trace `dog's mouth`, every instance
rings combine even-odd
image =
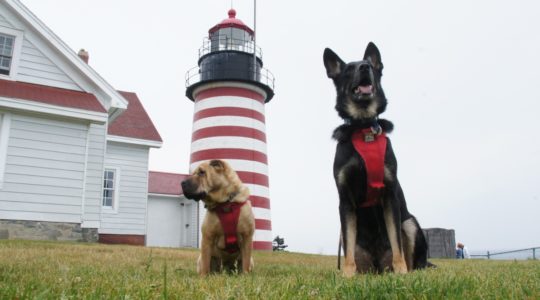
[[[371,80],[368,78],[362,78],[364,79],[360,80],[359,84],[353,88],[353,93],[358,100],[367,100],[371,98],[373,96],[374,90]]]
[[[196,201],[199,201],[205,198],[207,194],[204,192],[197,193],[193,193],[185,191],[184,192],[184,196],[189,199]]]
[[[373,92],[373,86],[370,84],[366,85],[360,85],[355,88],[354,91],[355,94],[367,95],[371,95]]]

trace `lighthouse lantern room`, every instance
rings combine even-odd
[[[259,250],[272,250],[272,242],[267,149],[266,141],[265,104],[274,97],[274,76],[263,65],[261,49],[256,46],[254,38],[255,32],[236,17],[236,10],[230,9],[226,19],[211,28],[199,51],[198,66],[188,71],[186,75],[186,96],[194,102],[194,112],[191,147],[190,171],[203,161],[214,159],[225,159],[237,172],[241,180],[250,190],[250,200],[254,211],[256,226],[253,248]],[[201,208],[199,217],[201,220],[205,210]]]

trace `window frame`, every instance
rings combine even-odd
[[[0,34],[0,38],[4,39],[4,43],[0,43],[0,45],[5,45],[1,47],[3,51],[0,51],[0,69],[0,74],[7,75],[9,75],[13,61],[13,54],[15,50],[15,41],[16,37],[14,36],[8,35],[1,33]],[[4,47],[6,45],[8,41],[11,41],[11,48],[9,54],[10,55],[3,53]],[[9,65],[6,67],[3,66],[4,58],[9,60]],[[5,74],[1,73],[2,72],[7,72],[7,74]]]
[[[108,167],[106,166],[103,171],[103,178],[102,183],[103,181],[101,192],[101,206],[104,212],[111,213],[117,213],[119,206],[119,197],[120,191],[119,187],[120,179],[120,169],[116,167]],[[112,206],[104,206],[104,200],[105,198],[104,193],[106,189],[105,184],[105,172],[112,171],[114,175],[113,182],[113,187]]]
[[[5,171],[6,161],[7,163],[7,157],[8,143],[10,134],[11,120],[11,114],[6,112],[0,112],[0,189],[4,188],[3,187]]]
[[[14,37],[13,53],[11,59],[11,65],[9,70],[9,74],[0,74],[0,79],[11,80],[16,80],[18,72],[22,46],[24,37],[23,31],[16,30],[10,28],[0,27],[0,34]]]

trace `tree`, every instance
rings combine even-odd
[[[284,238],[280,238],[279,235],[275,237],[272,243],[273,249],[273,251],[282,251],[289,246],[287,245],[285,245]]]

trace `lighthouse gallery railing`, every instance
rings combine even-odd
[[[239,51],[251,54],[253,54],[255,50],[257,57],[262,60],[262,49],[254,44],[253,40],[237,39],[231,38],[224,35],[216,36],[210,38],[206,37],[203,41],[203,46],[199,50],[199,59],[204,56],[212,52],[221,51],[233,50],[234,51]]]

